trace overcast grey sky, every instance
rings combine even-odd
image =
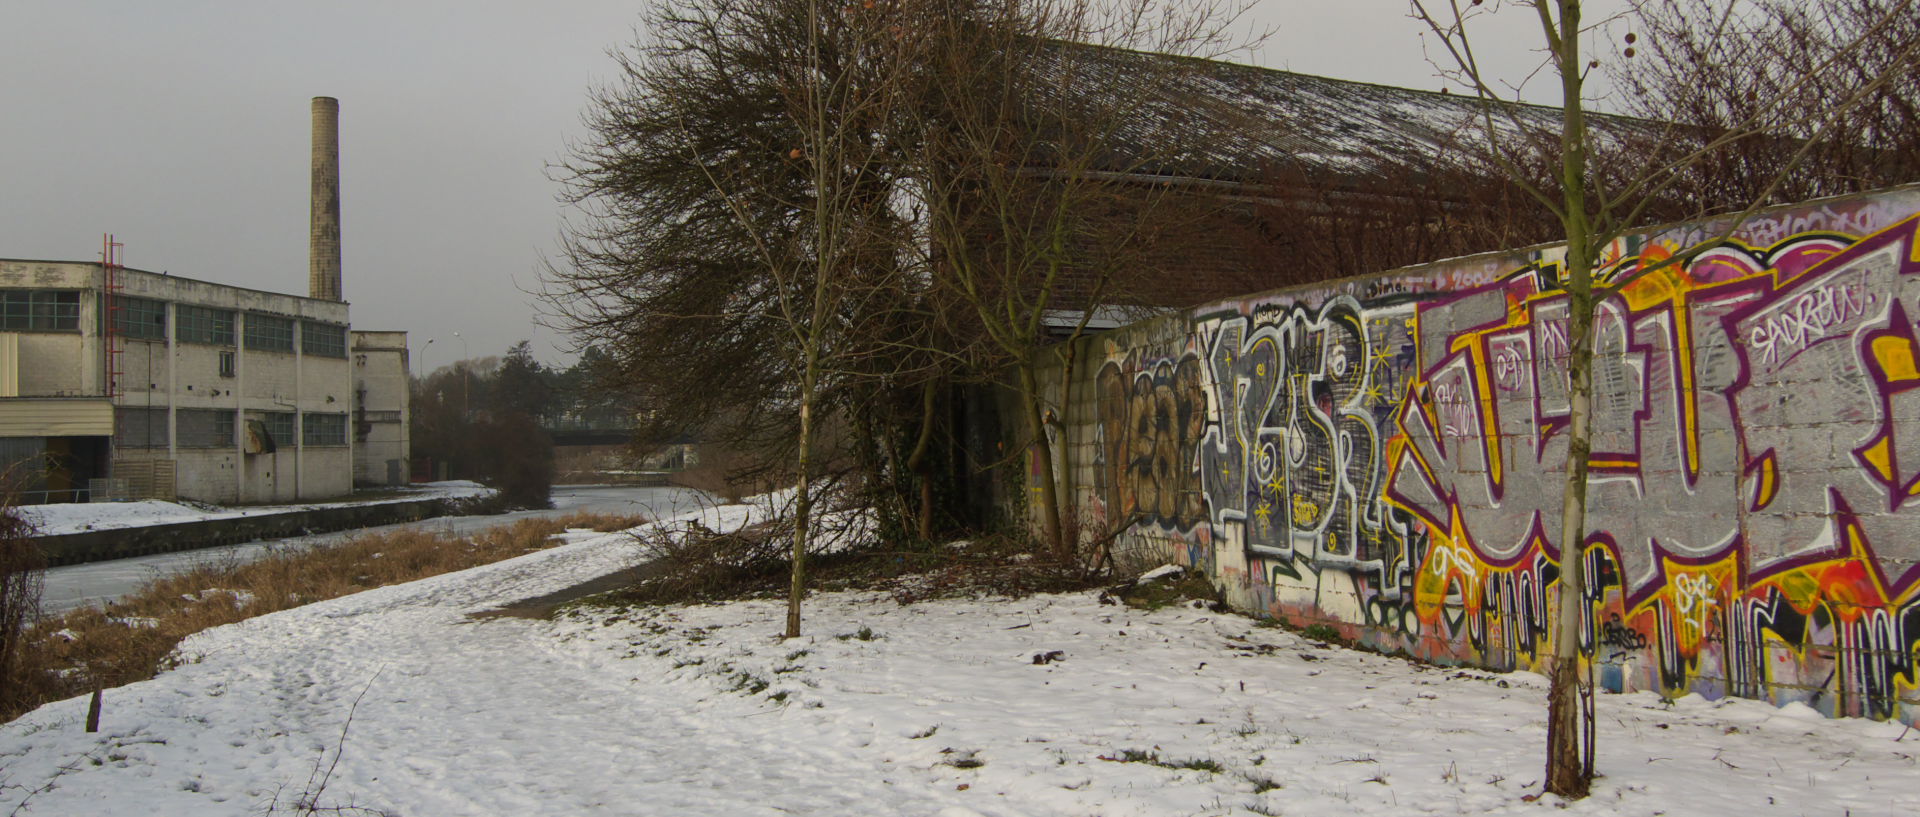
[[[117,234],[128,266],[258,289],[306,293],[310,97],[325,95],[340,99],[344,289],[357,328],[409,330],[416,369],[499,352],[528,337],[543,360],[561,361],[566,340],[535,324],[539,264],[552,252],[562,212],[545,169],[577,134],[588,90],[613,75],[607,51],[633,42],[642,0],[560,0],[544,3],[497,0],[339,0],[301,3],[254,0],[4,0],[0,16],[0,258],[97,260],[102,232]],[[1265,0],[1252,21],[1278,29],[1249,62],[1312,74],[1429,89],[1440,87],[1403,0]],[[1538,63],[1530,17],[1509,11],[1481,39],[1503,73],[1519,76]]]

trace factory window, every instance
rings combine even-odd
[[[37,331],[78,330],[80,293],[45,290],[0,290],[0,330],[13,331]]]
[[[302,416],[303,429],[302,444],[309,446],[343,446],[347,444],[346,432],[348,415],[340,413],[307,413]]]
[[[294,320],[257,313],[249,313],[246,317],[245,336],[245,347],[250,350],[291,352],[293,348]]]
[[[125,337],[137,339],[160,340],[165,338],[166,304],[161,301],[128,297],[118,297],[113,299],[110,307],[113,318],[113,332]]]
[[[114,428],[114,446],[121,448],[164,448],[168,446],[167,410],[163,408],[138,408],[116,407],[115,411]]]
[[[220,350],[218,354],[218,376],[225,378],[232,378],[236,376],[236,353],[232,350]]]
[[[176,417],[178,446],[185,448],[232,448],[235,444],[236,411],[229,409],[179,409]]]
[[[182,342],[213,345],[233,346],[235,341],[235,311],[183,305],[177,305],[176,310],[176,338]]]
[[[264,425],[275,446],[293,446],[295,439],[295,414],[291,412],[253,412],[250,418],[258,420]]]
[[[302,349],[305,354],[345,359],[346,355],[346,328],[341,326],[302,321],[301,327]]]

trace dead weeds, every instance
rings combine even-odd
[[[1074,565],[1058,565],[1035,555],[1033,546],[1005,537],[988,538],[926,545],[883,543],[829,550],[808,555],[808,587],[814,592],[865,590],[887,592],[901,605],[934,598],[993,596],[1013,597],[1084,589],[1099,585],[1099,578]],[[656,528],[640,542],[649,567],[634,583],[623,589],[591,597],[582,603],[601,605],[708,603],[739,599],[780,597],[788,592],[790,524],[769,522],[721,534],[695,524]]]

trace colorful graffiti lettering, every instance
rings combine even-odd
[[[1577,549],[1591,569],[1584,640],[1606,686],[1801,700],[1833,714],[1920,718],[1920,371],[1920,215],[1853,236],[1836,228],[1885,223],[1897,207],[1827,204],[1811,215],[1771,217],[1737,240],[1718,239],[1675,260],[1685,241],[1625,240],[1611,247],[1605,280],[1624,282],[1596,308],[1589,536]],[[1191,314],[1179,347],[1112,348],[1099,375],[1099,492],[1143,534],[1172,531],[1218,570],[1240,602],[1274,613],[1357,626],[1360,637],[1429,657],[1511,668],[1536,665],[1549,633],[1566,459],[1568,306],[1551,253],[1501,278],[1443,265],[1351,289],[1371,299],[1320,292],[1309,305],[1275,295]],[[1828,230],[1785,234],[1789,222]]]
[[[1127,372],[1118,362],[1108,362],[1097,375],[1102,446],[1101,482],[1108,510],[1134,522],[1178,530],[1190,529],[1204,514],[1202,497],[1196,489],[1191,456],[1200,437],[1205,408],[1205,395],[1201,392],[1199,363],[1193,356],[1176,360],[1162,360]]]
[[[1595,330],[1595,388],[1589,546],[1609,562],[1620,596],[1599,635],[1611,647],[1624,643],[1617,622],[1637,614],[1656,638],[1663,687],[1683,687],[1704,643],[1724,636],[1714,611],[1730,607],[1736,582],[1702,579],[1710,566],[1739,564],[1749,588],[1804,567],[1839,562],[1864,567],[1859,578],[1806,598],[1845,605],[1878,622],[1914,584],[1920,541],[1910,534],[1920,515],[1901,512],[1920,503],[1920,476],[1909,469],[1920,455],[1920,431],[1899,435],[1896,419],[1915,417],[1908,390],[1919,381],[1912,316],[1920,310],[1920,261],[1913,219],[1854,243],[1827,235],[1799,237],[1762,250],[1733,245],[1636,282],[1598,306]],[[1494,571],[1523,567],[1533,553],[1559,558],[1560,479],[1567,456],[1564,426],[1569,407],[1564,374],[1566,303],[1547,267],[1423,308],[1418,316],[1424,368],[1400,415],[1401,441],[1388,490],[1395,503],[1417,514],[1439,540],[1464,545]],[[1920,637],[1889,617],[1876,632],[1897,649],[1852,677],[1912,681],[1909,649]],[[1440,595],[1460,586],[1456,560],[1429,561],[1423,612],[1438,619]],[[1895,696],[1862,694],[1868,712],[1885,716]]]
[[[1207,389],[1213,404],[1196,462],[1216,537],[1231,532],[1249,553],[1294,576],[1293,563],[1364,570],[1384,580],[1409,563],[1407,515],[1381,501],[1381,487],[1386,475],[1386,444],[1393,410],[1404,389],[1402,352],[1411,360],[1411,308],[1367,313],[1354,299],[1340,297],[1312,312],[1291,307],[1197,321],[1206,357]]]

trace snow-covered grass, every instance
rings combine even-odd
[[[84,700],[57,702],[0,729],[1,811],[38,789],[22,814],[249,814],[303,799],[318,806],[356,805],[403,815],[1103,815],[1560,814],[1702,815],[1911,813],[1920,807],[1920,739],[1890,724],[1837,719],[1745,700],[1665,702],[1650,694],[1600,697],[1600,779],[1594,797],[1571,805],[1534,795],[1541,770],[1541,679],[1426,666],[1324,644],[1233,615],[1177,604],[1150,612],[1100,602],[1095,592],[1007,600],[943,599],[901,605],[875,592],[824,593],[808,602],[805,639],[781,640],[782,606],[768,600],[697,606],[573,607],[551,622],[469,616],[509,600],[552,592],[629,565],[632,550],[602,536],[480,568],[350,596],[203,632],[181,644],[181,667],[107,695],[101,733],[83,733]],[[728,530],[751,520],[752,509],[731,505],[707,512],[708,526]],[[315,792],[315,768],[334,770]]]
[[[854,749],[874,775],[939,797],[940,814],[1168,815],[1173,814],[1484,814],[1532,812],[1542,764],[1544,678],[1430,666],[1336,647],[1234,615],[1182,606],[1151,612],[1100,604],[1088,593],[1005,601],[937,601],[902,607],[873,594],[843,593],[817,599],[810,612],[814,635],[802,641],[776,641],[782,609],[770,601],[686,608],[575,611],[557,624],[557,638],[585,663],[652,684],[691,686],[706,707],[730,694],[782,721],[783,739]],[[1896,814],[1920,807],[1919,735],[1898,743],[1900,726],[1866,721],[1829,721],[1800,706],[1782,710],[1748,700],[1662,699],[1645,693],[1601,699],[1601,772],[1594,797],[1569,808],[1585,814]],[[729,717],[752,717],[728,700]]]
[[[195,505],[157,500],[20,506],[14,511],[40,534],[46,536],[84,532],[264,515],[314,509],[413,501],[438,498],[465,498],[485,496],[493,490],[469,481],[448,481],[422,484],[374,499],[346,500],[334,502],[226,507]]]

